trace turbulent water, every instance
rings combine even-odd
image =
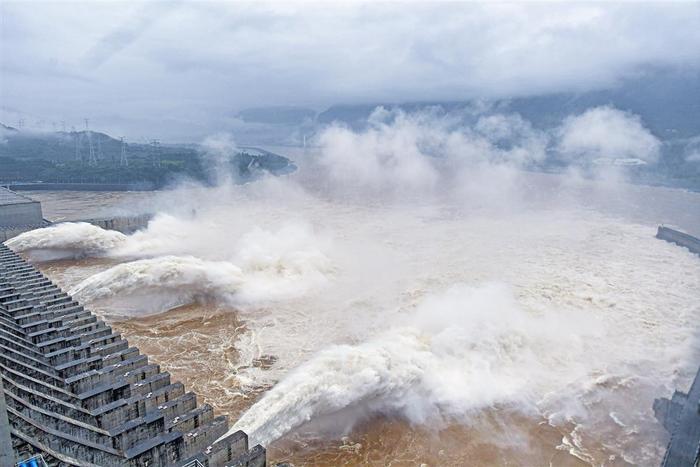
[[[700,260],[685,249],[654,239],[655,223],[663,221],[694,229],[700,216],[700,195],[658,188],[578,185],[564,189],[549,179],[532,176],[531,183],[552,188],[531,193],[512,211],[435,199],[393,203],[340,201],[274,183],[242,188],[188,189],[157,194],[104,195],[101,206],[151,205],[160,212],[147,229],[127,237],[74,224],[18,238],[9,245],[37,259],[40,268],[114,323],[132,342],[219,409],[238,419],[233,428],[248,431],[252,440],[267,445],[272,459],[312,465],[657,465],[668,438],[652,414],[652,400],[688,383],[697,363],[696,325],[700,312]],[[40,193],[48,218],[59,201],[65,194]]]

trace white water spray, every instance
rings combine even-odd
[[[92,301],[121,295],[163,293],[176,295],[183,300],[190,301],[197,297],[215,297],[230,300],[240,288],[243,281],[243,274],[239,268],[227,262],[204,261],[193,257],[184,257],[166,256],[153,259],[146,259],[121,264],[89,277],[70,290],[70,294],[83,300]]]
[[[92,301],[117,297],[134,299],[134,295],[167,297],[167,304],[176,304],[190,303],[198,299],[212,299],[234,305],[296,297],[309,290],[323,285],[333,272],[330,259],[319,249],[311,231],[298,226],[288,226],[276,232],[255,228],[241,237],[237,242],[231,261],[213,261],[190,256],[166,255],[123,263],[89,277],[72,289],[70,293],[83,300]],[[111,254],[118,255],[123,254],[125,250],[132,254],[139,250],[143,251],[157,249],[157,244],[166,245],[172,240],[152,235],[147,230],[127,238],[123,247]],[[228,253],[223,249],[222,256]],[[159,307],[166,305],[163,301]]]
[[[63,257],[74,258],[89,256],[99,256],[104,255],[125,243],[128,236],[116,231],[106,230],[92,224],[81,222],[67,222],[23,233],[7,241],[7,246],[18,252],[29,252],[36,250],[50,252],[52,258],[59,258]]]
[[[456,286],[443,293],[428,297],[414,311],[408,312],[394,328],[358,345],[335,346],[324,350],[293,371],[239,419],[229,433],[241,429],[248,433],[252,442],[266,445],[308,422],[334,418],[342,430],[349,430],[359,419],[378,414],[399,415],[414,423],[441,423],[446,420],[467,423],[470,411],[502,404],[534,410],[545,390],[558,390],[584,376],[590,367],[580,362],[593,340],[601,331],[599,323],[575,313],[562,313],[537,316],[522,310],[507,287],[491,284],[478,288]],[[553,348],[566,349],[563,353],[550,352]]]

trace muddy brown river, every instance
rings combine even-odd
[[[203,400],[268,447],[268,461],[314,466],[426,466],[507,465],[518,466],[657,465],[669,436],[653,417],[652,400],[688,386],[697,368],[696,324],[700,315],[700,260],[685,250],[653,238],[657,222],[667,222],[699,232],[700,194],[660,188],[630,187],[621,195],[595,191],[585,202],[551,206],[542,200],[516,212],[467,211],[441,202],[408,207],[338,202],[298,192],[276,192],[264,198],[240,190],[145,193],[27,192],[42,202],[45,218],[63,220],[145,212],[160,212],[145,231],[123,238],[115,248],[73,252],[69,257],[46,261],[36,252],[24,252],[45,274],[67,291],[82,285],[77,297]],[[93,277],[92,291],[82,282]],[[92,244],[100,245],[99,231]]]

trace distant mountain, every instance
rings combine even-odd
[[[569,114],[580,113],[589,108],[604,105],[611,105],[619,109],[631,112],[640,116],[646,126],[658,137],[664,140],[693,137],[700,134],[700,70],[671,73],[652,72],[646,75],[624,81],[621,85],[613,89],[576,94],[565,94],[513,99],[508,104],[508,108],[518,113],[538,126],[547,127],[554,125]]]
[[[583,112],[590,107],[608,105],[640,115],[645,125],[658,137],[664,140],[689,138],[700,135],[700,70],[673,72],[649,71],[634,78],[625,80],[618,86],[611,89],[581,93],[564,93],[490,101],[490,107],[498,111],[518,113],[539,128],[557,127],[565,117]],[[317,115],[318,124],[327,124],[336,121],[355,127],[364,125],[372,111],[380,105],[390,108],[400,108],[408,112],[437,104],[447,111],[470,105],[481,104],[473,100],[443,102],[405,102],[401,103],[381,102],[350,105],[334,105]]]
[[[651,164],[632,170],[637,179],[646,183],[658,183],[700,190],[700,70],[666,71],[649,70],[633,78],[627,79],[614,88],[582,93],[565,93],[488,101],[413,102],[401,103],[381,102],[346,105],[340,104],[332,106],[318,115],[316,121],[319,128],[338,121],[358,131],[368,126],[368,117],[380,105],[390,109],[401,109],[409,113],[433,106],[438,106],[446,113],[454,110],[483,108],[488,113],[517,113],[540,129],[547,130],[557,128],[567,116],[580,114],[590,108],[608,105],[640,116],[645,126],[663,143],[661,148],[662,158],[655,164]],[[481,114],[465,112],[465,120],[476,119]],[[547,163],[557,165],[556,154],[552,154],[552,159]]]
[[[235,115],[245,122],[250,123],[276,124],[287,125],[301,125],[307,122],[312,122],[316,115],[316,111],[312,109],[289,106],[278,106],[274,107],[264,107],[243,109]]]
[[[88,135],[86,131],[74,132],[41,132],[12,129],[14,131],[5,133],[3,142],[0,146],[0,157],[10,157],[24,159],[37,158],[54,161],[76,160],[76,154],[80,157],[86,157],[89,152]],[[94,151],[103,158],[110,159],[119,157],[121,149],[121,142],[104,133],[96,132],[91,132],[90,137],[92,141]],[[3,125],[4,128],[12,128]]]
[[[160,187],[177,178],[188,177],[203,181],[208,181],[207,171],[200,156],[201,148],[195,145],[156,145],[132,143],[126,144],[124,149],[128,164],[121,164],[122,142],[104,133],[98,132],[38,132],[9,129],[3,124],[0,128],[0,183],[27,182],[78,183],[125,183],[148,182],[149,186]],[[230,154],[230,171],[240,181],[252,180],[266,172],[278,176],[295,170],[296,166],[286,157],[256,148],[242,148]],[[89,157],[91,145],[94,158]]]

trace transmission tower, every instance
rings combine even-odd
[[[102,137],[99,133],[95,135],[97,140],[97,152],[96,159],[98,160],[102,160],[104,159],[102,149],[101,143],[102,139]]]
[[[92,142],[92,137],[91,132],[89,129],[89,119],[86,118],[85,121],[86,134],[87,136],[89,151],[88,165],[97,165],[97,161],[96,156]]]
[[[159,140],[153,139],[151,142],[151,159],[153,167],[161,167],[161,148]]]
[[[18,121],[18,128],[21,129],[24,127],[25,121],[24,119],[20,118]]]
[[[120,162],[120,166],[124,167],[128,167],[128,160],[126,152],[126,144],[123,137],[120,138],[121,144],[121,151]]]
[[[75,160],[78,161],[83,162],[81,157],[80,150],[80,136],[79,131],[78,133],[73,125],[71,128],[71,133],[73,134],[75,146]]]

